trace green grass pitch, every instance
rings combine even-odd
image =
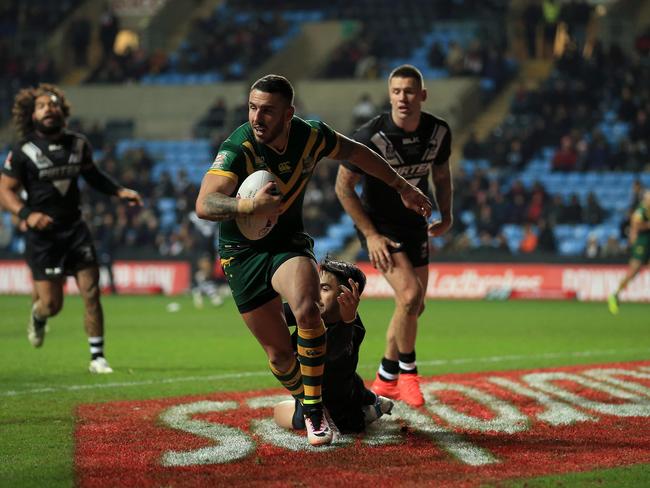
[[[92,377],[87,371],[89,352],[82,326],[82,305],[79,297],[67,297],[62,313],[52,320],[43,348],[35,351],[27,342],[25,329],[29,307],[28,296],[0,296],[0,486],[14,487],[73,486],[73,409],[80,403],[156,398],[279,386],[267,370],[265,356],[240,319],[231,300],[219,308],[195,309],[189,297],[157,297],[109,296],[103,298],[106,320],[106,353],[116,373]],[[429,301],[420,323],[417,349],[419,369],[424,376],[453,372],[494,371],[649,359],[650,355],[650,335],[649,304],[623,304],[620,316],[610,316],[604,303],[544,302]],[[650,486],[650,466],[645,465],[523,481],[515,486]],[[370,380],[383,352],[385,329],[392,310],[392,300],[367,300],[362,303],[361,314],[368,332],[361,353],[359,373]],[[178,312],[168,312],[166,306],[173,301],[181,305]]]

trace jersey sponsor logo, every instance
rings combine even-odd
[[[75,463],[80,486],[89,486],[100,479],[111,480],[100,486],[154,486],[173,485],[180,479],[194,485],[217,484],[225,479],[253,481],[263,480],[268,483],[299,484],[302,478],[295,466],[313,461],[316,454],[327,452],[326,466],[333,480],[341,473],[353,485],[383,485],[386,466],[391,466],[391,476],[407,485],[458,486],[458,479],[470,486],[486,483],[500,485],[500,481],[534,475],[539,476],[650,462],[648,420],[650,416],[650,361],[515,371],[443,375],[423,379],[421,386],[426,401],[422,408],[411,408],[398,400],[391,414],[370,425],[365,434],[338,436],[330,446],[311,447],[302,433],[278,427],[273,420],[273,405],[290,398],[286,391],[276,390],[210,394],[188,397],[79,405],[77,412]],[[397,447],[403,459],[411,459],[410,463],[394,462]],[[122,477],[115,477],[115,465],[123,467]],[[276,462],[290,456],[291,463]],[[354,466],[345,462],[354,456]]]
[[[430,165],[426,163],[421,163],[421,164],[405,166],[396,167],[395,170],[402,176],[406,178],[410,178],[426,176],[429,171]]]
[[[415,137],[408,138],[404,138],[402,139],[402,143],[406,145],[409,144],[416,144],[420,142],[420,140],[418,136],[413,136]]]
[[[289,161],[285,161],[278,164],[278,170],[280,174],[290,173],[292,171],[291,164]]]
[[[12,169],[12,151],[9,151],[9,152],[4,162],[4,168],[9,171],[13,170]]]
[[[219,152],[215,158],[210,168],[210,170],[224,170],[225,166],[225,159],[226,155],[223,152]]]

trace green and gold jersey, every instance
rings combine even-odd
[[[640,204],[635,211],[635,214],[641,218],[641,222],[646,223],[650,221],[650,209]],[[641,230],[638,234],[637,240],[643,239],[647,242],[650,237],[650,230]]]
[[[283,210],[276,225],[266,237],[252,242],[242,235],[237,226],[235,220],[221,222],[219,244],[221,256],[230,254],[229,250],[249,246],[264,248],[276,248],[296,233],[303,231],[302,207],[307,184],[318,161],[337,152],[339,145],[338,135],[329,127],[320,121],[306,121],[294,116],[291,122],[288,144],[282,154],[267,145],[256,142],[250,123],[245,123],[234,131],[222,144],[208,173],[221,175],[233,179],[238,185],[231,196],[235,196],[240,185],[247,176],[258,170],[266,170],[275,175],[278,189],[283,196]]]

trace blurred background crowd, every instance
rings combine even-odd
[[[7,0],[0,5],[0,125],[4,126],[2,154],[10,150],[10,109],[15,93],[22,87],[49,81],[66,86],[148,86],[211,87],[212,98],[193,120],[191,133],[182,138],[139,138],[135,119],[93,120],[76,107],[69,126],[86,134],[94,147],[96,163],[123,184],[140,192],[146,203],[143,209],[128,208],[90,190],[84,192],[83,212],[104,259],[197,259],[213,253],[217,229],[198,220],[192,211],[200,182],[222,140],[248,117],[245,98],[233,100],[220,92],[221,83],[248,82],[293,48],[306,30],[337,23],[342,36],[308,77],[332,84],[347,80],[383,81],[392,68],[407,61],[422,69],[429,91],[436,91],[437,83],[472,82],[478,94],[468,116],[456,119],[463,125],[451,127],[455,137],[453,154],[455,226],[449,234],[431,241],[434,260],[625,260],[629,217],[644,187],[650,186],[650,57],[650,13],[644,2],[557,0],[504,1],[444,0],[432,2],[386,0],[332,0],[325,6],[313,0],[242,0],[236,1],[192,0],[179,7],[174,0],[142,2],[63,0],[57,2]],[[316,251],[363,260],[351,222],[343,213],[332,190],[337,166],[327,160],[317,166],[306,197],[304,213],[307,230],[316,238]],[[335,128],[351,135],[352,129],[388,108],[387,100],[363,91],[345,115],[348,126]],[[24,249],[23,235],[5,212],[0,220],[0,257],[17,257]],[[310,106],[299,90],[296,109],[301,117],[321,118]],[[185,28],[175,30],[173,7],[182,8]],[[134,26],[144,20],[155,26],[145,38]],[[57,46],[64,56],[51,55],[50,47]],[[151,33],[164,34],[165,43]]]

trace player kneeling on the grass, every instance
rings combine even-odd
[[[350,263],[325,259],[320,265],[320,304],[323,319],[327,329],[328,350],[326,355],[323,385],[323,402],[337,428],[342,434],[363,432],[366,426],[385,414],[390,414],[394,403],[388,399],[377,395],[365,387],[362,379],[356,372],[358,361],[359,349],[365,335],[365,328],[357,312],[358,304],[366,282],[366,277],[358,267]],[[274,418],[281,427],[297,429],[305,429],[302,411],[302,405],[297,399],[278,403],[274,410]],[[295,325],[296,321],[289,307],[285,302],[284,307],[288,325]],[[294,331],[292,338],[295,349],[300,347],[298,335]]]
[[[26,259],[33,276],[33,303],[27,329],[29,342],[35,347],[43,346],[47,319],[58,314],[63,305],[63,286],[67,275],[74,275],[85,307],[84,323],[91,354],[90,373],[109,373],[113,371],[104,357],[104,317],[100,301],[99,274],[97,255],[89,229],[81,218],[79,180],[80,175],[93,188],[107,195],[116,196],[132,205],[142,205],[138,192],[121,186],[96,166],[93,160],[93,151],[86,137],[66,129],[66,122],[71,110],[62,91],[54,85],[42,84],[34,88],[24,88],[16,95],[12,112],[19,139],[4,162],[0,184],[0,204],[21,220],[20,226],[26,230]],[[26,203],[18,196],[22,187],[27,193]]]

